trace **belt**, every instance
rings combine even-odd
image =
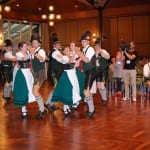
[[[68,64],[63,64],[63,69],[65,70],[69,70],[74,68],[75,63],[70,63]]]
[[[18,61],[18,63],[21,69],[22,68],[30,68],[30,64],[29,61]]]

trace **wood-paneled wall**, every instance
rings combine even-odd
[[[98,32],[98,21],[97,16],[95,19],[95,17],[93,18],[85,18],[81,19],[69,20],[61,22],[57,22],[54,27],[52,31],[53,32],[57,32],[61,42],[62,42],[63,45],[69,45],[70,43],[70,42],[74,41],[78,43],[81,43],[79,42],[81,37],[81,36],[84,32],[88,30],[88,31],[92,31],[91,32],[96,34],[96,35],[100,34]]]
[[[122,37],[127,42],[128,42],[133,39],[136,43],[136,48],[140,56],[150,56],[150,6],[136,6],[134,7],[118,8],[104,11],[103,24],[103,30],[102,32],[104,36],[103,45],[104,48],[108,50],[111,54],[111,55],[115,55],[116,51],[119,47],[119,42]],[[92,33],[96,33],[97,37],[100,33],[99,28],[99,20],[98,13],[93,11],[94,12],[86,13],[81,15],[81,18],[79,18],[80,15],[73,14],[68,15],[67,13],[67,17],[65,20],[65,15],[63,20],[59,22],[56,22],[54,28],[51,28],[51,32],[57,32],[63,45],[69,44],[71,41],[75,41],[79,42],[81,36],[86,30],[90,30]]]
[[[110,47],[113,54],[115,54],[115,52],[119,46],[119,42],[122,37],[126,42],[128,42],[131,40],[134,40],[136,43],[136,48],[140,56],[150,56],[150,15],[136,15],[138,16],[131,15],[133,16],[110,17],[110,38]]]

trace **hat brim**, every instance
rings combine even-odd
[[[57,44],[62,42],[59,41],[55,41],[57,42],[53,42],[53,44]]]
[[[34,40],[39,42],[40,43],[42,42],[38,39],[34,39],[30,40],[31,44]]]

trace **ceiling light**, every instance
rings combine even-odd
[[[37,9],[40,11],[43,9],[40,7]]]
[[[74,5],[75,8],[79,8],[78,7],[77,3],[76,5]]]
[[[59,14],[57,14],[56,17],[56,19],[60,20],[61,19],[61,15]]]
[[[48,15],[45,14],[41,15],[41,17],[44,21],[45,20],[47,19],[47,16]]]
[[[49,24],[49,26],[54,26],[54,21],[50,21]]]
[[[48,16],[49,20],[53,20],[55,18],[55,14],[49,14],[49,18]]]
[[[50,5],[49,7],[49,11],[54,11],[54,6]]]
[[[4,6],[4,8],[1,4],[0,6],[0,21],[2,18],[2,14],[1,14],[3,10],[6,12],[10,12],[11,11],[11,7],[7,5]]]
[[[11,11],[11,7],[9,6],[5,6],[4,9],[4,11],[9,12]]]
[[[56,14],[52,11],[54,11],[54,6],[50,5],[48,8],[50,13],[46,15],[47,14],[42,14],[41,17],[41,19],[46,20],[50,21],[49,22],[49,26],[54,26],[54,21],[56,20],[60,20],[61,19],[61,15],[60,14]]]

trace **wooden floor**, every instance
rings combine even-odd
[[[20,117],[20,109],[13,106],[13,102],[7,103],[3,100],[2,95],[2,89],[1,87],[0,96],[0,150],[142,150],[150,150],[150,100],[146,99],[142,100],[139,93],[137,102],[123,101],[121,98],[112,96],[109,100],[106,106],[100,106],[100,97],[98,94],[94,96],[95,105],[96,109],[96,113],[94,117],[90,119],[86,118],[85,114],[87,107],[85,103],[81,102],[79,109],[77,111],[73,111],[71,117],[64,117],[63,113],[60,111],[51,112],[46,114],[45,118],[41,120],[36,120],[35,116],[38,110],[37,103],[28,104],[29,118],[30,119],[24,120]],[[49,93],[52,88],[48,82],[45,83],[41,90],[43,98],[46,100]]]

